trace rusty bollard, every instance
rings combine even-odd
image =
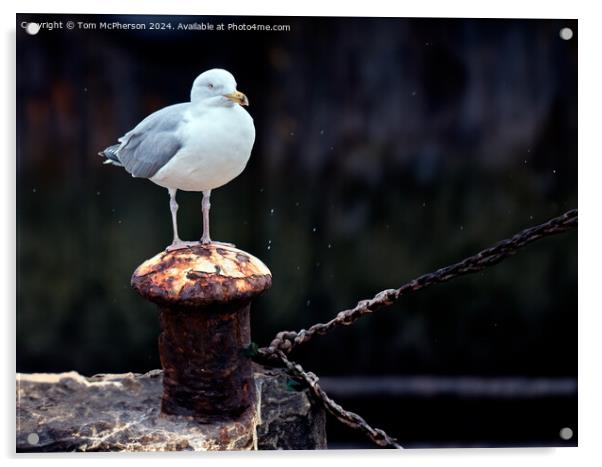
[[[253,298],[271,286],[271,272],[260,260],[245,252],[231,247],[209,244],[159,254],[139,265],[132,277],[132,286],[141,295],[159,306],[161,330],[159,341],[160,358],[164,373],[161,412],[165,414],[191,416],[203,423],[237,418],[253,405],[256,397],[251,360],[247,349],[250,344],[250,304]]]

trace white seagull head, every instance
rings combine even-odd
[[[247,97],[236,89],[237,85],[235,79],[231,73],[223,69],[211,69],[200,74],[194,81],[191,92],[191,102],[196,104],[215,106],[249,105]]]

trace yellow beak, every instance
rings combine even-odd
[[[234,102],[239,104],[243,106],[248,106],[249,102],[247,96],[243,93],[238,91],[234,91],[234,92],[227,94],[223,95]]]

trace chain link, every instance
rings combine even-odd
[[[287,355],[295,346],[307,342],[315,335],[324,335],[339,326],[350,325],[361,317],[397,302],[400,297],[438,283],[444,282],[463,275],[478,272],[497,263],[514,254],[521,248],[539,239],[566,231],[577,227],[578,214],[576,208],[543,224],[523,230],[515,235],[457,263],[423,275],[403,285],[397,289],[388,289],[380,292],[371,299],[359,301],[355,308],[339,312],[336,317],[326,323],[318,323],[305,330],[279,332],[268,347],[260,348],[254,352],[255,358],[262,363],[285,367],[291,378],[306,384],[315,398],[340,422],[363,433],[377,445],[383,447],[402,449],[396,440],[380,429],[372,427],[359,415],[344,409],[330,398],[318,384],[319,378],[313,373],[307,372],[298,364],[288,359]]]
[[[271,351],[266,348],[258,349],[256,357],[261,363],[266,363],[277,366],[284,366],[291,378],[305,384],[314,396],[325,408],[330,413],[340,422],[350,427],[363,433],[378,446],[386,448],[404,449],[396,440],[380,429],[371,427],[362,417],[355,413],[347,411],[329,397],[318,383],[319,379],[314,373],[305,371],[298,363],[293,362],[288,359],[285,353],[279,350]]]
[[[267,348],[271,350],[279,350],[288,353],[296,346],[309,341],[316,335],[325,335],[337,327],[350,325],[363,316],[395,303],[404,295],[418,291],[432,285],[450,280],[460,276],[481,271],[515,254],[517,250],[539,239],[566,231],[577,226],[577,209],[570,211],[543,224],[523,230],[510,238],[501,241],[491,247],[484,250],[457,263],[423,275],[403,285],[397,289],[389,289],[381,291],[371,299],[359,301],[355,307],[339,312],[336,317],[325,323],[320,323],[299,331],[280,331]]]

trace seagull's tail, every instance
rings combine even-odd
[[[122,166],[122,165],[117,155],[117,151],[122,144],[116,144],[111,146],[110,146],[103,150],[98,153],[101,157],[107,158],[106,159],[103,164],[110,164],[118,166]]]

